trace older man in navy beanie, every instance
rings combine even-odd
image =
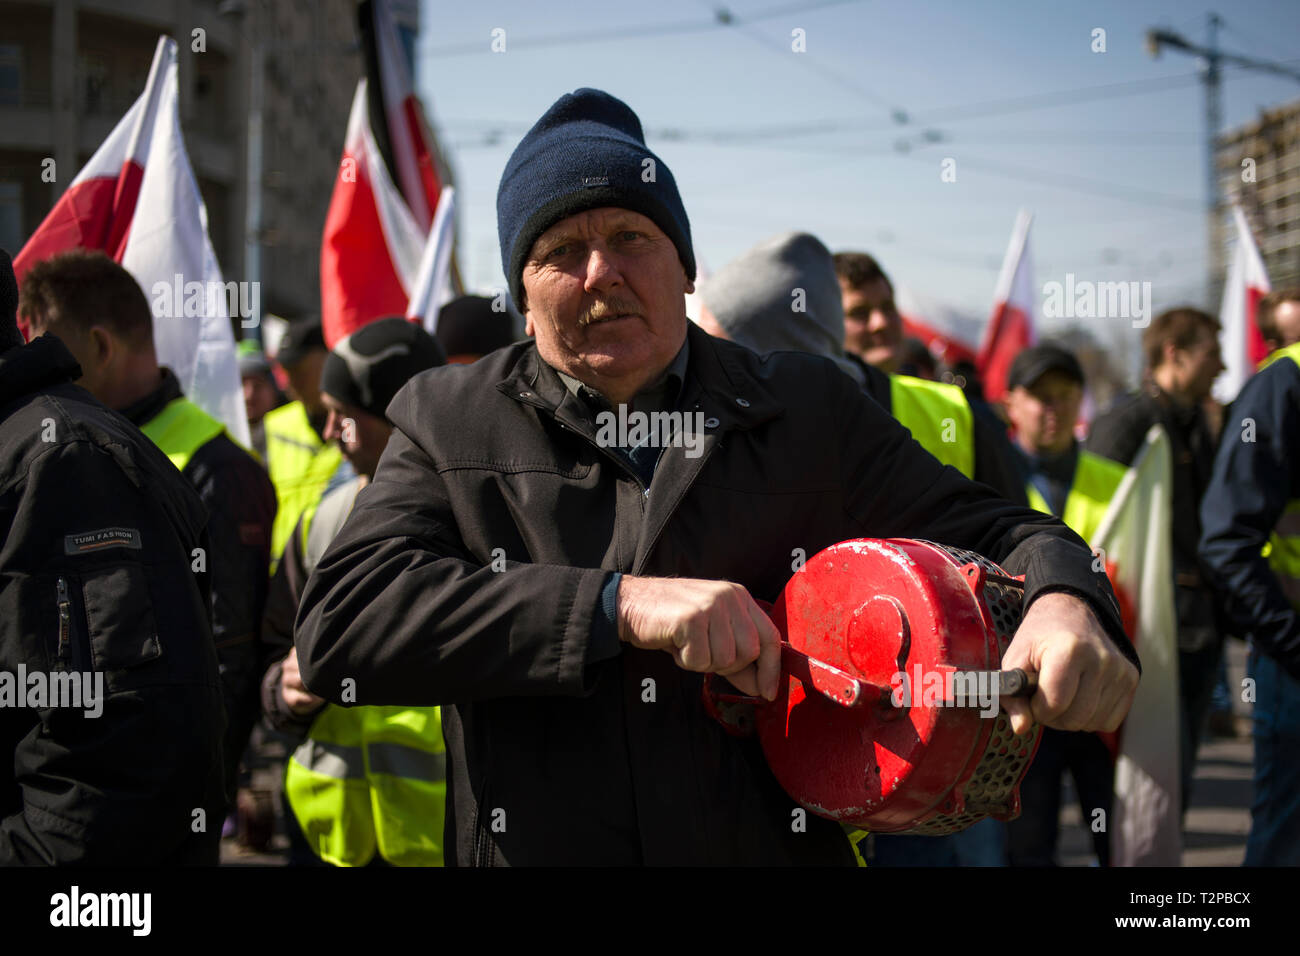
[[[855,855],[838,824],[802,812],[777,784],[755,739],[735,739],[707,715],[700,698],[704,674],[719,674],[747,694],[775,700],[782,683],[778,631],[753,598],[776,599],[792,573],[791,557],[856,537],[918,537],[982,552],[1026,579],[1026,614],[1002,664],[1039,673],[1038,695],[1004,704],[1018,733],[1037,720],[1076,728],[1115,728],[1128,710],[1139,672],[1107,580],[1091,571],[1092,553],[1060,520],[1006,502],[930,456],[853,381],[825,357],[785,352],[762,358],[742,346],[712,338],[687,320],[684,295],[694,290],[695,261],[687,218],[671,172],[645,145],[639,120],[627,105],[602,91],[583,89],[561,97],[521,141],[505,169],[498,195],[499,238],[505,275],[533,338],[466,365],[437,368],[413,378],[386,410],[395,428],[374,477],[308,582],[297,622],[296,643],[304,685],[332,702],[442,707],[448,757],[446,854],[449,865],[853,863]]]

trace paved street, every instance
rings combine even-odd
[[[1183,866],[1238,867],[1244,859],[1246,837],[1250,826],[1249,808],[1252,796],[1252,745],[1249,735],[1249,704],[1240,703],[1238,691],[1236,696],[1237,720],[1240,736],[1234,739],[1208,738],[1200,748],[1191,803],[1187,814]],[[1086,832],[1082,829],[1077,799],[1071,794],[1063,810],[1061,828],[1061,860],[1063,865],[1088,866],[1093,859]],[[1228,647],[1228,674],[1230,687],[1238,690],[1245,675],[1246,648],[1242,642],[1230,641]]]

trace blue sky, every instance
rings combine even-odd
[[[1145,50],[1145,29],[1161,25],[1203,44],[1209,10],[1222,15],[1221,48],[1300,67],[1300,2],[1237,0],[1217,5],[1176,0],[1078,2],[933,0],[826,3],[737,0],[727,5],[737,23],[710,27],[717,4],[703,1],[436,4],[425,0],[417,54],[417,85],[457,171],[461,267],[469,284],[483,290],[501,285],[494,198],[502,169],[522,134],[560,94],[582,86],[599,86],[627,101],[641,118],[649,144],[673,171],[690,218],[696,254],[714,269],[763,238],[786,229],[810,230],[833,248],[870,250],[901,283],[972,314],[985,316],[1016,211],[1023,204],[1036,214],[1031,240],[1039,285],[1067,274],[1100,281],[1151,281],[1156,308],[1203,299],[1206,247],[1203,91],[1195,58],[1166,51],[1155,60]],[[1300,99],[1300,82],[1228,67],[1223,75],[1223,129],[1246,123],[1262,108]],[[1061,92],[1036,109],[1015,109],[1015,100]],[[956,159],[957,182],[941,182],[941,161]],[[806,53],[791,52],[791,30],[805,30]],[[1091,51],[1093,29],[1106,30],[1106,53]],[[489,50],[494,28],[505,30],[506,52]],[[893,111],[906,111],[911,121],[897,124]],[[748,17],[785,10],[753,23]]]

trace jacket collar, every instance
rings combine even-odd
[[[0,354],[0,405],[6,405],[18,398],[49,387],[73,381],[81,376],[81,368],[64,344],[54,335],[46,333],[26,345],[10,349]]]
[[[183,396],[178,379],[170,368],[164,366],[160,368],[161,377],[158,386],[148,394],[125,408],[119,409],[120,413],[138,427],[142,427],[158,415],[172,401]]]

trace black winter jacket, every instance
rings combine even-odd
[[[191,572],[193,549],[207,546],[204,510],[193,490],[158,449],[125,419],[70,382],[81,370],[58,338],[47,335],[0,354],[0,671],[50,674],[62,670],[102,677],[105,696],[99,717],[88,716],[85,708],[5,706],[0,714],[0,864],[124,864],[217,863],[222,804],[221,742],[225,718],[210,627],[206,577]]]
[[[1147,382],[1141,391],[1123,398],[1092,423],[1086,445],[1088,450],[1131,467],[1152,425],[1160,424],[1169,436],[1172,459],[1172,548],[1179,647],[1185,652],[1197,652],[1213,646],[1222,639],[1217,622],[1219,611],[1198,554],[1201,531],[1200,508],[1211,479],[1215,448],[1206,417],[1200,406],[1181,406],[1152,382]]]
[[[835,542],[861,536],[916,536],[970,548],[1027,575],[1028,600],[1049,589],[1069,589],[1090,601],[1120,647],[1133,659],[1106,576],[1091,572],[1091,552],[1060,520],[1009,504],[935,460],[830,360],[792,352],[761,359],[743,347],[712,338],[691,325],[688,371],[678,407],[705,416],[704,453],[691,459],[684,448],[665,448],[648,493],[619,456],[597,446],[589,414],[529,343],[516,344],[468,365],[435,369],[417,376],[395,398],[386,415],[396,426],[376,473],[309,580],[297,622],[296,642],[305,684],[333,703],[442,706],[449,760],[446,848],[450,865],[853,863],[853,856],[838,824],[810,817],[806,832],[791,831],[793,802],[776,783],[755,741],[731,738],[704,712],[700,675],[680,670],[668,653],[637,650],[606,638],[599,595],[612,572],[735,580],[759,598],[773,600],[791,575],[794,548],[811,555]]]

